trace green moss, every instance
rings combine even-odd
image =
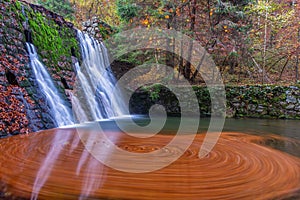
[[[15,5],[18,10],[21,10],[21,3],[18,1],[17,2],[16,0]]]
[[[154,101],[159,99],[160,95],[160,93],[162,86],[161,84],[155,84],[148,86],[144,86],[142,89],[148,93],[149,93],[151,100],[153,100]]]
[[[48,60],[48,63],[44,63],[48,66],[53,66],[57,71],[61,71],[61,66],[58,65],[58,62],[64,60],[71,63],[71,49],[74,49],[77,55],[75,56],[79,57],[79,44],[75,38],[76,36],[74,31],[68,27],[62,26],[57,25],[53,20],[49,19],[40,13],[39,12],[35,13],[32,10],[28,15],[30,28],[33,34],[32,35],[33,43],[36,47],[40,56]]]
[[[115,28],[108,25],[103,22],[101,23],[100,23],[98,27],[99,29],[99,31],[103,39],[104,40],[108,39],[110,36],[118,32],[119,31]]]

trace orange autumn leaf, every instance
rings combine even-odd
[[[148,19],[145,19],[144,21],[143,19],[141,23],[145,25],[148,25],[149,23]]]
[[[179,8],[176,9],[176,14],[177,16],[181,16],[181,13]]]

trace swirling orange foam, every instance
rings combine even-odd
[[[49,175],[39,191],[38,199],[79,199],[79,197],[86,197],[86,199],[207,199],[218,199],[222,200],[231,199],[300,199],[300,159],[258,143],[264,143],[264,137],[238,133],[223,133],[213,150],[203,159],[198,158],[199,148],[203,140],[203,134],[198,135],[193,143],[180,159],[163,169],[150,173],[136,174],[117,171],[103,165],[86,152],[76,133],[76,129],[58,129],[40,132],[26,136],[17,136],[0,140],[0,181],[0,199],[30,199],[39,170],[49,154],[56,155],[53,161],[48,159],[50,171]],[[127,151],[142,152],[148,152],[161,148],[171,140],[172,135],[159,135],[143,140],[127,136],[121,133],[112,132],[107,135],[119,137],[117,145]],[[180,148],[166,149],[166,157],[169,154],[180,153]],[[63,139],[53,144],[53,138],[59,134],[68,140]],[[128,162],[128,160],[121,160],[118,162]],[[39,174],[39,176],[46,176],[46,174]],[[131,162],[128,166],[135,164]],[[184,136],[180,136],[184,140]]]

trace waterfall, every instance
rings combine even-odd
[[[74,118],[76,123],[80,123],[84,122],[110,118],[123,115],[125,114],[125,106],[122,100],[121,93],[115,86],[116,82],[110,68],[107,50],[103,43],[101,43],[78,30],[78,36],[83,60],[80,67],[79,62],[75,63],[76,76],[75,89],[71,95],[72,105],[72,110],[67,106],[65,101],[61,97],[46,68],[39,60],[38,55],[33,44],[29,43],[26,43],[30,58],[30,63],[35,75],[39,88],[45,96],[48,105],[50,109],[50,114],[58,127],[74,124]]]
[[[75,63],[76,79],[73,92],[70,93],[72,104],[72,109],[77,122],[81,123],[89,121],[93,121],[120,116],[124,114],[125,107],[119,90],[115,87],[116,81],[110,69],[108,55],[105,46],[92,38],[78,31],[78,36],[80,43],[81,51],[83,60],[80,66],[78,61]],[[39,61],[33,45],[27,44],[30,53],[31,63],[42,91],[48,91],[44,93],[52,106],[53,114],[55,117],[57,112],[59,113],[58,117],[64,117],[69,116],[69,110],[58,110],[57,106],[61,100],[57,95],[57,91],[49,75],[44,67]],[[86,177],[82,185],[83,194],[78,199],[84,199],[103,184],[105,179],[105,172],[103,166],[99,165],[99,161],[93,158],[88,150],[83,150],[77,164],[76,177],[81,178],[80,176],[85,169],[98,171],[102,179],[97,179],[93,177]],[[37,200],[41,190],[51,176],[52,169],[56,166],[60,164],[60,156],[65,148],[52,148],[42,162],[41,166],[38,171],[34,182],[31,200]],[[63,130],[57,129],[63,134],[56,134],[52,139],[51,144],[56,145],[64,144],[70,142],[74,148],[81,142],[80,137],[72,135],[70,130]],[[89,135],[85,134],[91,142],[96,140],[99,134],[97,127],[94,131],[90,130]],[[68,122],[72,119],[60,119],[56,121]],[[105,145],[102,149],[109,155]]]
[[[83,61],[80,67],[78,62],[75,64],[76,68],[77,78],[75,86],[76,90],[74,93],[80,105],[77,102],[77,106],[81,109],[76,109],[81,111],[78,113],[73,109],[75,113],[76,117],[79,122],[84,122],[80,120],[82,113],[82,110],[84,110],[87,117],[88,121],[92,121],[114,117],[124,115],[125,111],[125,107],[119,90],[115,88],[116,81],[112,73],[110,68],[107,50],[103,43],[101,43],[80,31],[77,32],[80,44]]]
[[[71,109],[66,105],[66,103],[61,97],[58,90],[57,89],[54,84],[53,81],[45,67],[39,60],[38,55],[35,48],[33,44],[29,43],[26,43],[26,46],[29,53],[30,59],[30,64],[32,68],[38,84],[39,88],[44,95],[48,105],[50,109],[50,113],[49,113],[53,119],[53,120],[58,127],[73,124],[73,120],[72,113]]]

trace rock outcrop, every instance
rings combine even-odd
[[[44,129],[54,128],[54,123],[49,114],[49,109],[44,97],[38,87],[31,68],[29,64],[29,57],[26,48],[26,42],[30,42],[35,45],[41,59],[47,67],[62,95],[66,98],[65,89],[71,89],[74,83],[75,73],[73,67],[75,56],[80,60],[79,44],[76,38],[76,31],[71,23],[65,21],[62,17],[39,6],[15,0],[0,0],[0,84],[0,137],[23,133],[27,133]]]
[[[83,32],[88,34],[98,40],[101,41],[106,39],[116,31],[110,26],[97,17],[93,17],[87,21],[83,22],[82,25]]]

